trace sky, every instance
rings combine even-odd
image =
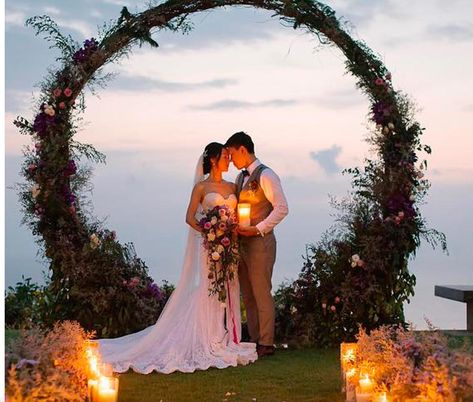
[[[179,277],[186,235],[185,212],[190,194],[195,164],[205,145],[212,141],[224,142],[234,132],[244,130],[254,138],[257,156],[280,175],[290,208],[290,215],[277,227],[278,252],[272,285],[296,278],[302,265],[307,243],[316,243],[335,220],[329,196],[345,197],[350,188],[350,178],[340,173],[344,168],[362,166],[364,157],[373,157],[366,142],[368,101],[355,87],[356,79],[344,71],[344,55],[335,47],[321,46],[314,36],[280,23],[270,12],[244,7],[231,7],[192,15],[193,29],[188,35],[160,31],[153,34],[160,48],[136,47],[128,57],[105,68],[118,76],[94,95],[87,91],[84,122],[75,139],[92,144],[107,155],[107,164],[95,166],[90,195],[97,218],[105,219],[105,227],[117,231],[120,242],[133,242],[138,255],[148,264],[150,275],[158,282],[165,279],[175,283]],[[405,0],[328,1],[353,35],[378,53],[393,74],[393,85],[410,95],[418,107],[417,118],[426,130],[422,141],[432,147],[427,176],[433,185],[421,210],[429,225],[447,234],[449,256],[423,243],[409,267],[417,277],[416,294],[406,309],[407,319],[419,327],[425,327],[424,316],[441,328],[466,328],[466,305],[434,296],[434,284],[473,284],[473,262],[469,254],[473,241],[473,159],[470,154],[473,146],[473,21],[473,4],[468,0],[420,0],[413,2]],[[22,217],[14,187],[18,181],[23,147],[30,144],[29,139],[20,135],[12,123],[17,114],[31,119],[37,86],[59,54],[23,23],[30,16],[46,14],[52,17],[64,31],[80,42],[97,34],[97,27],[118,16],[124,4],[134,13],[146,9],[146,3],[117,0],[83,0],[71,1],[7,0],[5,14],[5,234],[5,286],[14,285],[23,275],[41,283],[47,264],[38,257],[34,237],[20,222]],[[231,181],[237,174],[233,167],[226,177]]]

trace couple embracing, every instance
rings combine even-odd
[[[261,357],[273,354],[275,310],[271,279],[276,256],[276,242],[273,229],[288,213],[287,202],[278,176],[256,158],[253,140],[245,132],[238,132],[230,137],[225,145],[214,142],[207,145],[197,165],[193,189],[186,215],[186,221],[190,227],[181,275],[176,288],[155,324],[136,333],[113,339],[99,339],[99,347],[103,361],[112,365],[115,372],[125,372],[129,369],[145,374],[155,371],[162,373],[170,373],[175,371],[192,372],[212,367],[221,368],[251,363]],[[245,227],[238,226],[239,260],[237,270],[225,287],[226,296],[223,304],[217,294],[209,294],[209,271],[210,261],[208,251],[202,243],[203,229],[198,215],[217,207],[235,210],[238,202],[251,204],[250,225]],[[241,342],[240,292],[242,294],[247,316],[249,342]],[[235,183],[223,180],[222,174],[228,170],[230,160],[240,172]]]

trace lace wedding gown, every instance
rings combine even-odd
[[[240,364],[244,365],[253,362],[257,359],[255,344],[240,342],[241,326],[240,303],[240,292],[237,278],[230,282],[226,306],[219,302],[216,295],[209,296],[208,289],[209,285],[207,261],[207,252],[202,245],[201,233],[190,228],[182,273],[175,290],[171,296],[156,324],[136,333],[113,339],[98,339],[99,348],[103,361],[112,365],[115,372],[125,372],[130,368],[139,373],[147,374],[155,370],[161,373],[171,373],[175,371],[190,372],[197,370],[205,370],[210,367],[223,368]],[[201,206],[204,210],[225,204],[232,208],[236,207],[237,197],[233,194],[226,198],[218,193],[212,192],[205,195]]]

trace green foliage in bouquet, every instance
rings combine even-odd
[[[293,285],[291,310],[296,323],[281,326],[281,331],[300,330],[297,323],[312,328],[303,331],[308,341],[323,344],[354,336],[357,322],[373,328],[384,323],[404,323],[403,304],[413,294],[415,279],[408,271],[408,259],[413,255],[423,235],[432,243],[440,242],[445,247],[443,234],[427,230],[418,208],[429,183],[421,178],[427,163],[418,159],[417,152],[430,152],[430,148],[419,143],[423,128],[415,121],[413,108],[404,94],[394,88],[391,75],[381,60],[365,43],[353,39],[329,6],[313,0],[173,0],[158,4],[151,4],[147,10],[133,15],[124,7],[119,18],[104,26],[97,38],[88,39],[81,45],[61,34],[56,24],[47,16],[32,18],[26,22],[61,51],[58,68],[51,71],[42,85],[33,123],[19,116],[15,122],[21,132],[32,137],[34,146],[26,150],[23,174],[27,182],[20,186],[20,199],[25,212],[25,220],[38,237],[46,258],[50,261],[51,279],[50,290],[55,299],[54,317],[58,319],[78,319],[85,328],[97,330],[100,335],[122,335],[142,328],[154,322],[158,314],[158,302],[150,295],[156,287],[147,273],[147,266],[135,255],[132,245],[122,245],[86,210],[89,204],[83,194],[88,188],[90,169],[83,164],[84,159],[94,163],[104,161],[105,157],[90,145],[77,143],[73,138],[79,127],[79,112],[84,110],[84,89],[104,85],[111,76],[103,74],[103,67],[130,52],[133,45],[149,44],[158,47],[151,34],[164,29],[188,33],[191,26],[187,19],[190,14],[220,7],[242,5],[274,11],[274,16],[293,27],[303,29],[317,37],[321,44],[338,47],[345,57],[347,71],[357,78],[357,85],[370,101],[370,142],[378,159],[366,161],[364,169],[347,169],[354,177],[352,198],[342,205],[341,225],[339,233],[328,233],[322,242],[312,248],[300,277]],[[316,327],[319,319],[331,331],[325,331],[330,339],[320,339]],[[127,284],[134,278],[137,285],[131,292]],[[278,298],[288,298],[290,292],[280,292]]]

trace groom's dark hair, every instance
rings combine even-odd
[[[244,132],[242,131],[241,131],[234,134],[229,138],[225,144],[225,147],[229,147],[238,148],[241,146],[244,146],[250,154],[254,154],[254,144],[250,136]]]

